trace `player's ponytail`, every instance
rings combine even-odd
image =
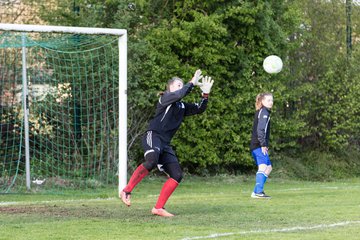
[[[263,108],[263,106],[262,102],[265,97],[268,96],[273,96],[272,93],[266,92],[265,93],[261,93],[256,96],[256,100],[255,105],[256,110],[259,110],[262,106]]]

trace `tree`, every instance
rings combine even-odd
[[[285,91],[285,82],[281,75],[270,77],[263,71],[261,66],[263,58],[271,53],[276,53],[282,56],[286,56],[288,44],[286,39],[294,25],[295,21],[291,20],[295,14],[290,7],[276,1],[265,2],[261,1],[205,1],[184,1],[176,3],[175,16],[170,19],[163,20],[159,26],[151,31],[147,38],[152,48],[150,54],[154,60],[156,68],[153,72],[158,72],[158,77],[165,76],[180,75],[189,78],[198,66],[215,79],[215,85],[211,94],[208,110],[196,120],[187,121],[174,140],[180,158],[183,164],[191,171],[200,172],[205,168],[216,170],[224,168],[235,172],[245,170],[253,166],[248,147],[251,131],[255,97],[259,91],[273,91],[280,104],[285,100],[282,96]],[[288,126],[279,115],[279,133],[285,136]],[[290,141],[277,144],[278,149],[294,144],[295,135]],[[280,134],[275,134],[277,139],[281,138]],[[287,25],[282,29],[281,24]],[[189,100],[196,100],[195,96]],[[296,128],[296,124],[291,124]]]
[[[343,1],[304,1],[299,2],[299,7],[304,14],[301,29],[296,37],[301,39],[301,45],[290,54],[292,64],[291,66],[293,73],[292,83],[295,90],[292,94],[297,96],[298,100],[293,103],[293,110],[301,113],[300,117],[303,118],[306,124],[304,135],[300,140],[301,146],[325,150],[336,150],[348,145],[350,136],[354,133],[355,119],[357,111],[352,99],[355,97],[353,94],[358,81],[356,76],[349,77],[349,72],[353,66],[347,66],[347,56],[345,38],[345,5]]]
[[[136,166],[142,159],[142,152],[137,144],[141,134],[146,128],[149,119],[153,113],[157,92],[164,90],[167,79],[176,75],[188,81],[196,69],[200,68],[216,80],[210,97],[209,108],[203,115],[185,122],[173,141],[182,164],[191,172],[216,171],[224,170],[235,172],[247,170],[253,166],[248,147],[250,139],[255,97],[259,92],[272,91],[275,97],[275,104],[272,115],[272,147],[275,157],[290,150],[298,153],[305,149],[325,151],[331,150],[336,151],[350,144],[359,145],[359,125],[357,119],[359,112],[356,106],[359,87],[358,67],[359,51],[355,40],[352,46],[352,58],[347,63],[346,40],[346,14],[344,1],[304,0],[276,1],[198,0],[169,1],[165,0],[137,0],[131,1],[109,0],[105,1],[95,0],[67,0],[61,2],[61,7],[50,16],[44,7],[43,19],[53,24],[103,27],[126,28],[129,34],[128,96],[129,104],[129,139],[130,165]],[[284,69],[279,75],[267,75],[262,68],[262,60],[269,54],[279,55],[284,60]],[[187,97],[186,101],[197,101],[200,93],[196,88],[195,93]],[[353,18],[351,23],[354,30],[359,26],[359,19]],[[359,6],[352,6],[353,17],[359,14]],[[350,36],[356,39],[356,30]]]

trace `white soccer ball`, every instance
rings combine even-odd
[[[267,57],[266,57],[263,62],[263,66],[264,70],[268,73],[273,74],[279,73],[282,69],[283,65],[281,58],[275,55],[271,55]]]

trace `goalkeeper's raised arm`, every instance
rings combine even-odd
[[[197,84],[200,88],[202,91],[202,98],[200,102],[198,103],[193,104],[185,103],[185,116],[189,116],[197,114],[199,114],[205,111],[206,107],[207,107],[208,99],[214,80],[211,80],[211,77],[205,76],[202,81],[203,82],[198,82]]]
[[[173,77],[169,80],[168,81],[167,85],[166,90],[165,92],[160,93],[159,103],[164,106],[168,106],[170,104],[180,100],[184,97],[190,93],[194,86],[198,86],[199,84],[199,80],[202,79],[201,71],[199,68],[194,74],[193,78],[188,83],[184,85],[183,81],[181,78],[177,77]]]

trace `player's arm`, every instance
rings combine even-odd
[[[193,104],[189,104],[185,105],[185,116],[196,115],[194,114],[199,114],[205,111],[206,107],[207,107],[208,99],[214,80],[211,80],[211,77],[205,76],[202,81],[203,82],[199,82],[198,84],[202,91],[202,98],[200,102],[201,103]]]
[[[266,140],[266,130],[268,122],[269,114],[268,110],[265,108],[263,108],[260,112],[258,118],[257,133],[258,139],[260,143],[261,147],[268,147],[268,143]]]
[[[208,96],[207,94],[205,98],[204,94],[199,103],[191,103],[193,104],[188,103],[184,103],[185,107],[185,116],[189,116],[197,114],[201,114],[202,113],[206,110],[208,101]]]
[[[201,71],[199,68],[194,74],[190,82],[184,85],[183,88],[173,92],[166,92],[160,97],[159,102],[161,105],[166,106],[170,105],[171,104],[180,100],[188,94],[190,93],[194,86],[199,85],[199,80],[202,79]]]
[[[166,106],[171,104],[180,100],[188,94],[190,93],[194,86],[193,83],[190,82],[186,84],[182,88],[176,91],[172,92],[166,92],[160,97],[159,102],[161,105]]]

